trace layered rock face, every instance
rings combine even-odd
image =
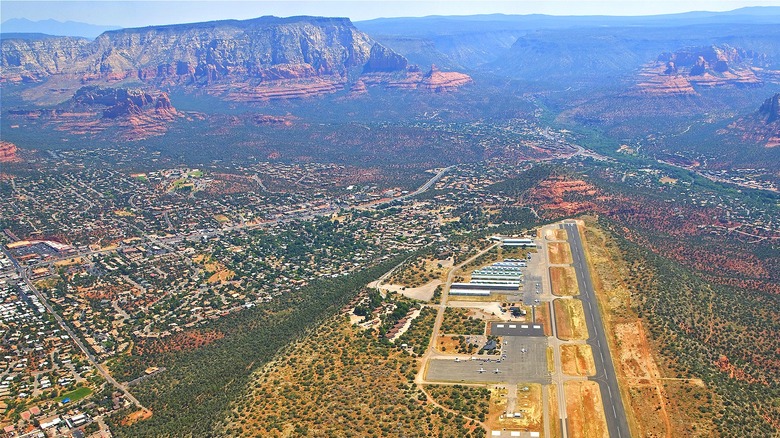
[[[17,147],[12,143],[4,141],[0,141],[0,162],[7,162],[16,161],[16,157]]]
[[[65,69],[75,60],[86,55],[90,41],[84,38],[68,37],[54,37],[39,39],[0,39],[0,82],[34,82],[53,74],[59,73]]]
[[[739,136],[742,142],[760,144],[767,148],[771,148],[780,146],[780,92],[765,100],[757,112],[749,116],[741,118],[728,126],[728,128],[719,132],[721,134],[730,134]]]
[[[370,78],[352,86],[357,73],[367,75],[396,75],[395,81],[410,83],[396,88],[421,88],[439,91],[454,89],[470,81],[467,75],[435,71],[425,76],[404,57],[374,41],[345,18],[295,17],[285,18],[263,17],[242,21],[234,20],[107,31],[91,42],[84,39],[53,37],[42,40],[3,39],[0,54],[0,81],[44,81],[55,74],[76,84],[109,83],[130,79],[138,79],[152,87],[179,86],[203,88],[208,93],[229,100],[248,102],[316,96],[344,89],[355,90],[355,96],[368,84],[388,83]],[[123,101],[117,111],[126,112],[136,110]]]
[[[468,75],[456,72],[442,72],[434,64],[429,71],[424,74],[415,66],[410,66],[404,74],[384,74],[378,73],[370,74],[366,74],[362,77],[365,83],[369,85],[375,85],[380,84],[388,88],[399,89],[418,89],[439,92],[453,91],[463,86],[473,82],[472,78]]]
[[[640,73],[639,89],[642,93],[654,95],[692,95],[697,94],[696,88],[709,88],[727,86],[758,86],[762,83],[753,68],[754,65],[763,64],[766,60],[766,56],[755,52],[727,46],[707,46],[703,47],[682,49],[676,52],[664,53],[660,55],[655,62],[647,64]]]
[[[162,92],[155,97],[149,93],[140,89],[116,88],[111,88],[95,86],[88,86],[78,89],[72,99],[73,104],[90,106],[99,105],[106,107],[101,115],[105,118],[114,119],[126,116],[139,116],[146,112],[152,111],[156,114],[167,118],[177,114],[171,103],[169,96]]]
[[[242,22],[237,20],[129,29],[106,32],[91,42],[72,38],[53,38],[42,41],[2,40],[1,78],[6,81],[39,80],[54,74],[73,76],[83,82],[120,80],[135,77],[152,85],[172,84],[207,87],[213,84],[240,83],[249,89],[270,84],[268,96],[275,96],[273,89],[284,89],[287,82],[302,90],[291,94],[307,94],[306,89],[311,83],[313,95],[333,91],[345,82],[349,72],[355,69],[370,71],[403,71],[408,64],[405,58],[373,41],[368,36],[356,29],[348,19],[308,17],[279,18],[275,17],[263,17]]]
[[[420,88],[438,92],[453,90],[472,82],[471,77],[465,74],[456,72],[442,72],[434,65],[432,65],[431,69],[423,78],[420,83]]]

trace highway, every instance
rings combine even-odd
[[[577,224],[568,222],[563,224],[567,232],[572,255],[573,265],[577,273],[577,280],[586,320],[589,336],[587,343],[591,346],[597,372],[595,376],[588,378],[598,383],[602,397],[609,434],[611,438],[630,438],[630,431],[621,397],[616,375],[594,289],[591,276],[589,271],[579,230]]]
[[[399,197],[395,198],[390,201],[399,200],[404,200],[416,196],[425,192],[426,191],[443,177],[444,174],[457,166],[454,165],[441,169],[434,177],[433,177],[415,191]]]

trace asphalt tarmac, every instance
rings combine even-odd
[[[613,363],[611,357],[591,277],[585,257],[583,246],[577,225],[573,223],[564,223],[564,227],[568,233],[574,266],[577,274],[577,279],[580,292],[578,298],[582,300],[589,334],[589,338],[587,342],[592,348],[597,374],[588,379],[597,382],[600,387],[609,434],[613,438],[630,438],[630,433]]]

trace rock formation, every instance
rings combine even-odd
[[[759,110],[759,115],[765,119],[766,123],[772,123],[780,120],[780,92],[771,97],[766,100],[762,105]]]
[[[155,97],[149,92],[140,89],[124,88],[115,88],[95,86],[86,86],[77,90],[70,102],[75,106],[86,106],[92,109],[96,106],[106,107],[102,113],[102,118],[113,119],[128,116],[139,116],[148,112],[167,119],[178,114],[172,105],[169,96],[165,93],[161,92]]]
[[[134,88],[116,88],[93,86],[86,86],[77,90],[69,102],[56,109],[17,110],[13,109],[7,111],[8,117],[23,117],[28,120],[37,119],[46,126],[51,126],[58,130],[67,131],[75,135],[95,136],[113,127],[118,129],[117,134],[119,138],[126,140],[137,140],[165,133],[172,121],[186,116],[174,108],[168,95],[159,91],[150,91]]]
[[[379,44],[375,44],[371,49],[368,61],[364,67],[364,72],[368,73],[375,72],[382,72],[401,71],[406,69],[408,62],[404,57]]]
[[[293,17],[287,18],[262,17],[244,21],[232,20],[107,31],[92,41],[75,38],[52,37],[42,40],[3,39],[0,54],[0,81],[45,81],[49,76],[58,75],[58,83],[103,84],[132,79],[140,80],[150,87],[180,86],[204,88],[206,92],[229,100],[248,101],[305,97],[331,93],[346,88],[351,89],[350,84],[360,73],[373,74],[414,73],[403,56],[376,42],[359,30],[347,18]],[[431,77],[423,88],[450,89],[463,80],[448,73]]]
[[[448,91],[456,89],[469,83],[473,82],[470,76],[456,72],[442,72],[433,64],[430,71],[424,76],[420,83],[420,88],[437,92]]]
[[[456,72],[442,72],[434,64],[426,74],[423,74],[417,66],[412,65],[407,68],[406,72],[402,74],[396,73],[390,74],[384,73],[377,73],[365,74],[360,78],[368,85],[375,85],[380,84],[388,88],[395,89],[418,89],[436,92],[442,92],[455,90],[474,81],[471,77],[465,74]]]
[[[746,143],[760,144],[767,148],[771,148],[780,146],[780,92],[765,100],[757,112],[745,117],[743,117],[730,124],[727,129],[718,132],[722,135],[735,135],[739,137],[739,142]]]
[[[17,157],[16,156],[17,148],[15,144],[8,142],[4,141],[0,141],[0,162],[9,162],[16,161]]]
[[[761,84],[761,79],[757,77],[753,67],[766,62],[766,56],[752,51],[746,50],[725,46],[709,46],[683,49],[659,55],[656,61],[645,66],[640,73],[638,88],[641,93],[653,95],[690,95],[697,94],[696,89],[729,86],[756,86]]]
[[[240,21],[236,20],[128,29],[105,32],[93,41],[69,38],[51,38],[43,41],[3,40],[0,60],[1,76],[4,81],[41,80],[52,75],[74,78],[84,83],[93,82],[100,83],[136,78],[152,86],[177,85],[207,88],[214,95],[219,90],[238,88],[240,92],[226,93],[225,97],[246,100],[297,97],[327,93],[341,89],[352,71],[403,71],[408,64],[405,58],[369,38],[345,18],[297,17],[286,18],[262,17],[256,19]]]

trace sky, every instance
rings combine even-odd
[[[355,21],[384,17],[405,17],[435,15],[463,15],[501,13],[509,14],[590,15],[649,15],[695,11],[726,11],[749,6],[780,6],[780,0],[601,0],[536,0],[494,1],[490,0],[454,1],[447,0],[429,1],[400,0],[390,1],[381,0],[343,1],[321,0],[254,0],[250,1],[218,0],[202,1],[180,0],[166,1],[136,0],[129,1],[1,0],[0,5],[0,21],[16,18],[24,18],[34,21],[49,19],[126,27],[195,22],[225,19],[246,19],[266,15],[286,16],[311,15],[348,17]]]

